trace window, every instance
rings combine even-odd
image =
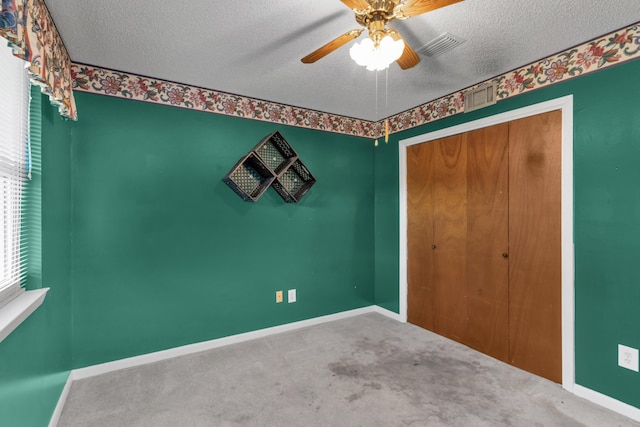
[[[0,39],[0,214],[0,308],[23,292],[24,273],[26,250],[23,237],[21,217],[23,188],[27,179],[28,171],[29,87],[29,83],[24,61],[14,57],[4,40]]]

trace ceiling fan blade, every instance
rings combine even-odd
[[[365,0],[339,0],[343,3],[350,8],[354,10],[365,10],[369,8],[370,4]]]
[[[399,59],[396,60],[399,66],[404,70],[411,68],[418,64],[420,61],[420,57],[402,37],[399,32],[393,29],[388,29],[387,32],[394,40],[403,40],[405,47],[403,52]]]
[[[396,61],[400,67],[404,70],[411,68],[418,64],[420,61],[418,54],[412,49],[410,45],[405,42],[405,48],[400,58]]]
[[[457,3],[464,0],[407,0],[400,7],[400,11],[403,17],[411,17],[426,13],[437,9]]]
[[[363,32],[362,28],[357,30],[352,30],[342,35],[321,47],[310,54],[301,59],[302,62],[306,64],[313,63],[347,43],[352,40],[358,37]]]

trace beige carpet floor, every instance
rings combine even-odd
[[[621,426],[640,426],[636,422],[566,392],[558,385],[510,366],[425,330],[372,313],[138,367],[118,371],[78,381],[73,384],[58,427],[139,426],[415,426],[589,426],[598,427]]]

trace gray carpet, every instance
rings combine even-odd
[[[367,314],[178,358],[77,381],[73,384],[58,427],[131,426],[405,426],[640,426],[631,420],[566,392],[558,385],[500,362],[461,345],[409,324],[399,323],[378,314]]]

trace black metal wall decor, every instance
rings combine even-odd
[[[297,154],[280,133],[276,131],[266,136],[225,175],[223,181],[245,201],[256,202],[271,185],[287,203],[294,203],[299,201],[317,181],[300,159]]]

